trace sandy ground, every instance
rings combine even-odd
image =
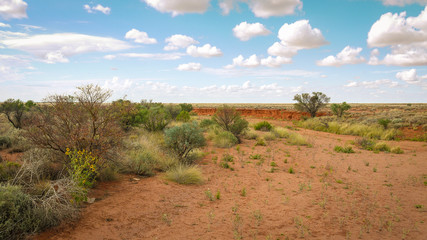
[[[255,140],[244,140],[238,153],[236,149],[219,149],[209,145],[204,149],[208,154],[199,164],[205,178],[205,184],[194,186],[186,186],[166,181],[161,173],[154,177],[133,181],[134,176],[124,175],[118,182],[101,183],[91,192],[96,201],[82,209],[81,218],[75,222],[68,222],[33,237],[33,239],[201,239],[406,239],[427,239],[427,185],[427,144],[423,142],[387,142],[392,146],[400,146],[405,154],[376,153],[359,149],[353,145],[354,154],[334,153],[333,148],[337,145],[343,146],[357,137],[337,135],[300,129],[299,133],[307,137],[313,146],[290,146],[284,138],[268,142],[266,146],[255,146]],[[225,152],[234,155],[234,171],[220,167],[219,162]],[[286,126],[292,123],[276,120],[267,120],[277,126]],[[214,201],[210,201],[206,194],[207,190],[213,194]],[[259,153],[263,161],[249,158]],[[271,162],[278,165],[272,173]],[[220,200],[214,198],[219,190]],[[296,173],[288,173],[291,166]]]

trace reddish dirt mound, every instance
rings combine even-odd
[[[244,116],[247,117],[265,118],[269,118],[285,120],[300,120],[302,116],[307,116],[307,117],[311,116],[307,113],[286,110],[276,109],[251,109],[237,108],[236,110]],[[211,115],[215,114],[216,110],[216,108],[196,108],[192,110],[199,115]],[[328,114],[322,112],[317,114],[317,116],[324,116]]]

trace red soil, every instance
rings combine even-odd
[[[204,175],[205,183],[201,185],[187,186],[166,181],[161,173],[154,177],[131,182],[132,176],[123,176],[118,182],[100,183],[91,193],[96,199],[95,203],[86,206],[82,211],[81,218],[75,222],[69,222],[38,235],[34,239],[209,239],[295,239],[299,238],[318,239],[427,239],[427,195],[425,183],[427,179],[427,145],[422,142],[386,142],[392,146],[399,145],[405,154],[378,153],[362,150],[352,146],[356,153],[348,154],[334,152],[334,146],[346,146],[348,142],[356,139],[352,136],[343,136],[300,129],[300,134],[306,137],[313,146],[290,146],[284,138],[268,142],[266,146],[255,146],[255,140],[244,140],[240,147],[240,153],[234,149],[218,149],[210,144],[204,151],[210,153],[198,163]],[[218,166],[224,152],[234,155],[233,171]],[[211,201],[205,196],[208,190],[215,196],[219,190],[221,196],[219,200]],[[289,122],[268,120],[276,126],[286,126]],[[263,161],[252,159],[255,154],[261,154]],[[278,165],[272,173],[272,161]],[[295,173],[288,173],[291,166]],[[247,194],[242,194],[243,188]]]
[[[307,113],[302,112],[285,110],[275,109],[249,109],[237,108],[236,111],[240,113],[241,113],[241,115],[246,117],[248,116],[258,118],[267,118],[285,120],[300,120],[302,116],[310,117],[308,116],[311,116]],[[217,109],[213,108],[196,108],[192,110],[199,115],[214,115]],[[321,112],[316,115],[319,116],[324,116],[328,114]]]

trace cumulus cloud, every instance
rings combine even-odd
[[[223,1],[219,3],[220,8],[222,9],[222,13],[225,15],[229,14],[229,13],[234,7],[234,0],[223,0]]]
[[[317,61],[317,65],[322,66],[332,66],[339,67],[343,65],[352,64],[357,64],[365,62],[365,59],[359,55],[362,50],[362,48],[351,48],[350,46],[346,46],[342,51],[335,56],[331,55],[319,61]]]
[[[351,88],[358,87],[372,89],[383,87],[388,87],[393,88],[391,87],[396,87],[399,85],[398,82],[389,80],[390,79],[380,79],[382,80],[368,81],[357,82],[355,81],[349,82],[348,84],[344,85],[344,87]]]
[[[402,6],[411,4],[415,4],[416,3],[421,5],[425,5],[427,4],[427,0],[382,0],[383,4],[389,6]]]
[[[7,47],[7,48],[21,50],[32,54],[48,63],[65,62],[69,62],[68,57],[74,56],[74,55],[92,52],[105,52],[123,50],[131,47],[128,43],[112,38],[94,36],[81,34],[69,33],[58,33],[56,34],[50,34],[36,35],[18,38],[9,38],[5,40],[0,40],[0,43]]]
[[[0,82],[5,81],[13,81],[22,79],[25,76],[22,72],[23,69],[33,69],[28,58],[24,56],[14,55],[1,55],[0,53]]]
[[[0,0],[0,15],[3,19],[7,20],[16,18],[17,19],[27,18],[27,15],[26,10],[28,5],[25,1],[21,0]]]
[[[181,58],[181,57],[186,54],[180,53],[120,53],[122,54],[112,55],[108,55],[104,56],[104,59],[111,60],[118,58],[116,57],[129,58],[150,59],[159,60],[176,60]]]
[[[247,41],[252,38],[258,36],[263,36],[271,34],[271,31],[267,30],[264,25],[260,23],[254,23],[252,24],[245,21],[237,25],[233,28],[233,32],[234,36],[238,38],[242,41]]]
[[[375,65],[380,64],[402,66],[406,66],[427,65],[427,7],[418,15],[420,16],[406,18],[406,11],[399,14],[386,13],[382,15],[379,20],[373,24],[368,34],[367,42],[370,47],[391,47],[391,53],[387,54],[382,61],[375,57],[369,63]]]
[[[7,24],[0,22],[0,27],[8,28],[12,27],[8,24]]]
[[[280,29],[278,33],[278,37],[284,45],[293,47],[301,49],[306,49],[317,48],[324,45],[329,44],[324,38],[320,30],[316,28],[312,28],[308,20],[300,20],[290,24],[285,23]]]
[[[299,0],[249,0],[249,5],[254,14],[258,17],[267,18],[273,16],[282,16],[287,15],[294,14],[296,9],[297,9],[301,10],[303,5],[301,1]]]
[[[95,5],[97,6],[93,6],[91,7],[90,5],[86,4],[82,7],[89,13],[95,13],[95,11],[102,12],[104,14],[109,15],[111,12],[111,8],[109,7],[105,7],[99,4]]]
[[[148,5],[163,13],[167,12],[168,13],[172,13],[172,16],[176,16],[180,14],[191,13],[203,13],[208,9],[210,0],[144,0],[147,4]]]
[[[195,40],[191,37],[184,35],[178,34],[176,34],[166,38],[165,42],[168,43],[164,48],[164,50],[168,51],[173,50],[177,50],[181,48],[185,48],[193,44],[198,44],[199,42]]]
[[[269,55],[291,58],[297,54],[298,50],[298,48],[287,46],[281,43],[277,42],[276,42],[271,46],[269,47],[267,51]]]
[[[253,54],[248,58],[246,59],[241,55],[233,59],[233,63],[224,67],[227,69],[231,69],[234,68],[238,66],[241,67],[254,68],[259,66],[274,67],[279,67],[284,64],[287,64],[292,62],[292,58],[280,57],[281,56],[275,57],[269,56],[269,57],[261,59],[255,54]]]
[[[378,57],[380,53],[378,49],[376,48],[371,51],[370,58],[368,64],[371,65],[377,65],[379,64],[379,60]]]
[[[124,80],[124,81],[119,79],[119,77],[115,76],[110,80],[108,80],[104,82],[103,88],[108,89],[112,89],[116,91],[123,91],[131,88],[133,83],[132,81],[128,79]]]
[[[137,43],[148,44],[156,44],[157,42],[158,41],[154,38],[150,38],[146,32],[142,32],[136,29],[132,29],[126,33],[125,38],[135,40],[133,41]]]
[[[205,46],[199,47],[192,45],[188,47],[186,51],[188,55],[190,55],[194,57],[205,57],[203,58],[218,57],[223,55],[223,53],[221,51],[221,50],[214,46],[212,46],[209,44],[208,44],[203,45]]]
[[[182,71],[200,71],[202,67],[200,63],[199,63],[189,62],[191,63],[184,64],[180,64],[177,68],[177,70]]]
[[[422,86],[424,89],[427,88],[427,75],[422,76],[418,76],[417,73],[416,69],[412,69],[400,72],[399,71],[396,75],[396,78],[409,84],[412,84]]]

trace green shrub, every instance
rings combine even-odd
[[[203,135],[202,131],[198,126],[196,122],[191,123],[184,123],[183,125],[174,127],[169,129],[165,131],[165,141],[166,145],[174,151],[178,157],[181,162],[187,164],[192,164],[188,160],[187,156],[192,150],[206,145],[206,141]]]
[[[366,150],[367,150],[371,151],[374,150],[375,143],[376,142],[372,140],[367,138],[359,138],[361,139],[357,139],[356,143],[362,148]]]
[[[284,128],[280,127],[276,127],[272,129],[272,133],[276,135],[276,137],[281,138],[288,138],[290,134],[288,130]]]
[[[10,148],[12,145],[11,139],[8,137],[4,136],[0,136],[0,150],[3,149]]]
[[[233,108],[226,105],[224,105],[216,110],[216,112],[212,119],[220,126],[223,130],[231,132],[238,140],[240,143],[240,137],[248,127],[249,124],[245,119],[241,118],[240,114]]]
[[[111,107],[116,115],[121,127],[124,131],[128,131],[132,128],[130,127],[135,127],[140,125],[142,120],[141,112],[139,111],[140,105],[139,105],[128,100],[120,99],[119,100],[113,101],[111,105]]]
[[[203,178],[202,173],[198,167],[194,166],[183,165],[179,165],[175,168],[173,168],[167,171],[165,175],[165,178],[171,181],[178,182],[176,183],[188,185],[189,184],[199,184],[203,183]]]
[[[219,131],[213,138],[214,145],[217,147],[224,148],[230,148],[239,143],[238,139],[230,132],[226,131]]]
[[[168,105],[163,105],[164,109],[170,114],[171,119],[176,119],[177,117],[183,110],[179,105],[173,104],[166,104]]]
[[[199,126],[202,128],[207,128],[216,123],[212,120],[210,119],[204,119],[200,122]]]
[[[272,141],[276,139],[277,138],[275,134],[271,132],[269,132],[263,136],[266,141]]]
[[[132,172],[139,175],[144,176],[150,177],[155,175],[155,170],[157,166],[159,156],[151,151],[149,150],[143,149],[139,149],[139,150],[132,152],[130,157],[129,158],[128,162],[128,166],[131,171]]]
[[[11,162],[1,162],[0,160],[0,182],[5,182],[13,179],[17,173],[21,166],[19,163]]]
[[[354,153],[354,151],[351,146],[343,147],[339,146],[335,146],[334,149],[335,152],[342,153]]]
[[[223,154],[223,155],[221,159],[221,161],[226,162],[234,162],[234,158],[233,155],[229,154],[230,153],[227,153]]]
[[[378,124],[379,124],[385,128],[383,129],[387,129],[389,124],[391,121],[390,119],[378,119]]]
[[[266,143],[264,137],[259,137],[255,140],[257,141],[255,145],[256,146],[266,146]]]
[[[343,104],[331,104],[331,111],[332,111],[334,115],[341,118],[345,111],[349,110],[352,107],[345,102],[341,103]]]
[[[19,186],[5,185],[0,185],[0,239],[23,239],[25,234],[31,233],[37,231],[39,227],[40,221],[36,214],[34,210],[34,205],[30,196],[24,193]]]
[[[145,109],[141,110],[142,121],[142,125],[146,130],[151,131],[161,131],[170,123],[171,119],[170,113],[167,111],[162,107],[152,107],[149,109]]]
[[[258,136],[258,135],[255,131],[251,130],[248,130],[247,132],[246,130],[243,136],[245,139],[252,140],[256,139]]]
[[[193,108],[192,104],[184,103],[178,105],[180,106],[182,111],[185,111],[189,113],[193,110]]]
[[[260,122],[256,124],[255,124],[254,128],[255,130],[264,131],[270,131],[272,129],[272,125],[268,122],[267,121],[264,121]]]
[[[311,146],[311,145],[305,137],[297,133],[293,132],[292,131],[289,135],[289,137],[287,139],[289,143],[289,144],[293,145],[302,146]]]
[[[84,188],[91,188],[95,184],[99,169],[98,164],[98,158],[92,155],[93,154],[84,150],[80,151],[81,150],[73,150],[67,149],[67,151],[65,154],[70,158],[69,165],[69,173],[73,180],[80,186]]]
[[[185,111],[181,111],[177,117],[176,118],[177,121],[187,122],[190,121],[190,116],[189,112]]]
[[[379,142],[375,144],[373,148],[374,151],[379,151],[390,152],[390,147],[384,142]]]
[[[404,152],[400,147],[396,146],[397,147],[392,147],[391,149],[391,153],[399,154],[403,154]]]

